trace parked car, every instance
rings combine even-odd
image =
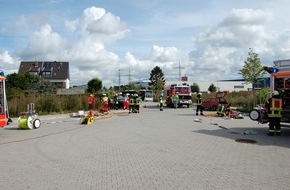
[[[118,96],[119,101],[118,105],[118,109],[123,109],[124,104],[124,100],[125,98],[124,97],[120,95],[121,96]],[[111,98],[109,103],[110,109],[115,109],[115,102],[114,98]]]
[[[227,93],[226,91],[224,92],[218,92],[216,93],[216,97],[212,97],[208,98],[202,102],[202,104],[203,108],[209,110],[216,111],[219,105],[222,104],[227,105],[228,103],[224,97]]]

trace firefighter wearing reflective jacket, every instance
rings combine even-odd
[[[134,99],[132,93],[129,97],[129,113],[133,112],[134,110]]]
[[[138,95],[139,94],[135,94],[135,95],[134,101],[135,113],[139,113],[140,109],[140,106],[139,108],[140,104],[140,99]]]
[[[272,98],[269,98],[268,102],[266,102],[265,106],[267,109],[269,125],[269,131],[268,135],[272,137],[275,133],[276,131],[276,135],[279,136],[281,135],[281,123],[280,125],[282,115],[281,114],[283,107],[283,103],[278,91],[274,90],[276,91],[273,91],[273,95]]]
[[[161,94],[159,98],[159,103],[160,111],[163,111],[163,95]]]
[[[196,110],[196,114],[197,116],[199,111],[202,116],[203,114],[203,110],[202,106],[201,93],[199,93],[197,94],[196,103],[196,107],[197,105]]]

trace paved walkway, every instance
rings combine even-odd
[[[242,190],[289,189],[290,185],[290,129],[284,129],[281,137],[267,137],[267,125],[259,125],[248,118],[240,119],[230,119],[211,117],[194,116],[194,108],[166,109],[160,112],[155,103],[143,103],[139,114],[129,114],[121,110],[112,112],[111,117],[99,118],[89,126],[80,124],[79,118],[72,118],[67,115],[49,116],[41,116],[42,125],[39,129],[31,130],[19,130],[15,122],[4,128],[0,129],[0,150],[1,154],[0,163],[0,189],[11,190],[48,190],[52,189],[85,190],[115,190],[120,189],[137,190],[160,189],[164,190],[179,189],[214,189],[229,190],[238,189]],[[257,141],[255,143],[237,143],[235,139],[245,139]]]

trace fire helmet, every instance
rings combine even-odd
[[[273,91],[273,96],[279,95],[279,92],[276,90]]]

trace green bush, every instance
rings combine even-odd
[[[88,109],[87,99],[89,95],[65,95],[45,94],[30,94],[32,95],[12,96],[7,98],[8,106],[10,117],[18,117],[21,112],[28,112],[27,107],[29,103],[34,103],[37,114],[42,115],[46,114],[63,113],[67,113],[76,112],[80,110],[84,110]],[[95,103],[95,110],[99,110],[102,105],[100,98],[96,96]]]
[[[56,95],[42,95],[42,97],[37,99],[35,107],[37,112],[40,114],[60,113],[62,113],[63,112],[61,103],[60,98]]]
[[[44,94],[30,94],[32,95],[11,96],[7,98],[10,117],[18,117],[20,112],[27,112],[27,105],[30,103],[34,103],[36,112],[40,115],[46,114],[61,113],[69,113],[76,112],[80,110],[87,110],[88,106],[87,102],[88,94],[80,95],[66,95]],[[233,92],[226,94],[225,99],[234,107],[238,107],[239,111],[247,112],[251,111],[253,107],[253,92],[249,91],[243,91],[239,92]],[[269,89],[264,89],[256,92],[256,97],[262,99],[257,99],[257,102],[264,102],[264,101],[269,93]],[[95,110],[99,110],[102,106],[101,99],[101,95],[97,95],[95,99]],[[215,92],[210,94],[202,94],[202,100],[205,100],[206,98],[215,96]],[[194,93],[192,97],[193,102],[195,102],[196,95]],[[159,101],[158,100],[155,96],[155,101]]]

